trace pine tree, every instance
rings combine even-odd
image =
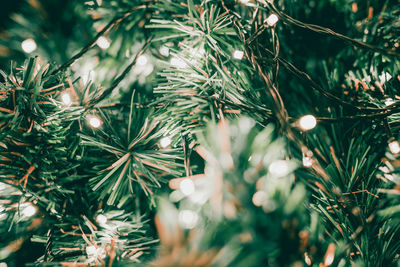
[[[398,266],[400,251],[400,219],[399,215],[400,155],[400,1],[327,0],[315,1],[291,0],[152,0],[68,1],[30,0],[16,3],[14,13],[4,16],[0,44],[1,65],[0,108],[0,266],[367,266]]]

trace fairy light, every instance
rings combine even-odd
[[[396,154],[400,153],[400,145],[399,141],[395,140],[393,141],[391,141],[388,145],[389,149],[391,153]]]
[[[249,2],[249,0],[239,0],[240,3],[244,5],[247,5]]]
[[[233,58],[238,59],[236,60],[241,60],[243,58],[244,54],[244,52],[240,50],[235,50],[233,54]]]
[[[89,116],[88,119],[88,123],[91,127],[95,128],[99,128],[100,127],[102,123],[100,119],[96,116],[92,115],[93,116]]]
[[[277,15],[275,14],[271,14],[265,21],[270,27],[274,26],[277,23],[279,19]]]
[[[35,41],[31,38],[29,38],[25,40],[21,43],[21,46],[24,52],[29,53],[30,53],[36,50],[37,49],[37,45]]]
[[[391,98],[387,98],[384,103],[385,103],[386,107],[387,106],[394,104],[396,102]]]
[[[197,223],[198,219],[198,215],[196,212],[189,210],[183,210],[181,211],[180,211],[178,216],[178,220],[181,226],[187,229],[191,229],[194,228]]]
[[[96,222],[100,225],[105,225],[107,221],[107,217],[101,214],[99,214],[96,218]]]
[[[163,137],[160,141],[160,145],[162,148],[166,148],[170,145],[172,141],[170,137],[166,136],[167,137]]]
[[[317,125],[317,121],[315,117],[312,115],[303,115],[299,120],[299,125],[301,129],[305,131],[313,129]]]
[[[166,57],[170,56],[169,55],[169,48],[166,46],[162,46],[159,50],[160,54]]]
[[[313,162],[312,158],[308,156],[304,156],[302,160],[302,163],[304,167],[311,167],[313,163]]]
[[[148,59],[146,55],[142,55],[138,57],[137,60],[137,64],[141,66],[143,66],[147,64],[148,60]]]
[[[192,180],[187,178],[183,180],[182,180],[180,184],[180,190],[184,195],[188,196],[194,193],[195,191],[195,186]]]
[[[36,207],[30,204],[28,204],[22,211],[22,215],[26,217],[30,217],[34,215],[37,211]]]
[[[67,93],[65,92],[61,94],[61,100],[63,103],[63,104],[67,106],[71,104],[72,102],[70,95]]]
[[[188,66],[185,61],[177,57],[172,57],[170,61],[170,64],[175,67],[178,68],[186,68]]]
[[[7,263],[3,262],[0,262],[0,267],[7,267],[8,266]]]
[[[106,37],[103,36],[99,37],[99,38],[96,43],[100,48],[104,50],[110,47],[110,42]]]
[[[278,177],[282,177],[288,174],[290,170],[288,165],[287,161],[283,160],[277,160],[273,162],[272,162],[269,167],[268,169],[270,173],[274,176]]]

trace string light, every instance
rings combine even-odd
[[[160,141],[160,145],[162,148],[166,148],[170,145],[172,141],[170,137],[166,136],[167,137],[163,137]]]
[[[265,18],[265,22],[271,27],[275,25],[278,21],[279,19],[277,15],[275,14],[271,14],[266,20]]]
[[[92,257],[97,255],[97,250],[95,246],[91,245],[92,246],[87,246],[86,248],[86,252],[89,257]]]
[[[147,64],[148,60],[148,59],[146,55],[142,55],[138,57],[137,60],[137,64],[141,66],[143,66]]]
[[[88,123],[91,127],[95,128],[99,128],[100,127],[102,123],[100,119],[96,116],[92,115],[93,116],[89,116],[88,119]]]
[[[96,43],[100,48],[104,50],[110,47],[110,42],[106,37],[102,36],[100,37],[99,37]]]
[[[244,54],[244,52],[240,50],[235,50],[233,54],[233,58],[240,60],[243,58]]]
[[[198,215],[196,212],[189,210],[184,210],[180,211],[178,216],[178,220],[182,227],[187,228],[185,229],[190,229],[194,228],[197,223],[198,219]]]
[[[61,94],[61,99],[64,105],[69,106],[72,102],[70,95],[67,93],[65,92]]]
[[[107,221],[107,217],[101,214],[99,214],[96,218],[96,222],[100,225],[105,225]]]
[[[180,190],[184,195],[188,196],[194,193],[195,189],[195,186],[192,180],[187,178],[183,180],[182,180],[180,184]]]
[[[302,163],[304,167],[311,167],[313,163],[313,161],[311,157],[305,156],[304,156],[302,160]]]
[[[166,46],[162,46],[159,50],[160,54],[166,57],[170,56],[169,55],[169,48]]]
[[[37,211],[36,207],[32,205],[29,202],[26,207],[22,210],[22,215],[26,217],[30,217],[34,215]]]
[[[278,160],[271,163],[268,170],[274,176],[278,177],[282,177],[288,174],[290,170],[288,165],[287,161],[283,160]]]
[[[24,52],[29,53],[30,53],[36,50],[37,49],[37,45],[35,41],[31,38],[29,38],[25,40],[21,43],[21,46]]]
[[[313,129],[317,125],[317,121],[315,117],[312,115],[304,115],[306,116],[302,116],[299,120],[299,125],[301,129],[305,131]]]
[[[386,107],[387,106],[394,104],[396,102],[391,98],[387,98],[384,103],[385,103]]]
[[[170,61],[170,64],[175,67],[178,68],[186,68],[188,66],[185,61],[177,57],[172,57]]]
[[[268,195],[263,191],[258,191],[253,195],[252,200],[253,204],[256,206],[261,206],[265,203],[268,198]]]
[[[399,141],[395,140],[393,141],[392,141],[388,144],[389,148],[389,150],[392,152],[390,153],[396,154],[400,153],[400,145]]]

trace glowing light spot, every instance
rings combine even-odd
[[[240,50],[235,50],[233,54],[233,58],[240,60],[243,58],[244,54],[244,52]]]
[[[159,50],[160,54],[166,57],[170,56],[169,55],[169,48],[165,46],[162,46]]]
[[[287,161],[283,160],[279,160],[272,162],[269,167],[269,172],[274,176],[278,177],[282,177],[288,174],[290,170],[288,165]]]
[[[273,26],[277,23],[279,19],[277,15],[275,14],[271,14],[265,21],[268,25],[272,27]]]
[[[178,220],[181,226],[187,229],[191,229],[194,228],[197,223],[198,219],[198,214],[193,211],[189,210],[183,210],[181,211],[180,211],[178,216]]]
[[[188,196],[194,193],[195,191],[195,186],[192,180],[187,178],[183,180],[182,180],[180,184],[180,190],[184,195]]]
[[[110,42],[106,37],[103,36],[99,37],[99,38],[96,43],[100,48],[104,50],[110,47]]]
[[[389,150],[392,152],[390,153],[396,154],[400,153],[400,145],[399,141],[395,140],[393,141],[388,144],[389,148]]]
[[[302,163],[304,167],[311,167],[313,163],[313,161],[311,157],[305,156],[304,156],[302,160]]]
[[[245,5],[249,3],[249,0],[239,0],[240,3]]]
[[[30,217],[34,215],[37,211],[37,208],[34,206],[30,204],[28,204],[22,211],[22,215],[26,217]]]
[[[96,116],[93,116],[93,115],[89,117],[88,120],[89,125],[94,128],[98,128],[100,127],[102,123],[100,119]]]
[[[137,60],[137,64],[141,66],[143,66],[147,64],[148,60],[148,59],[146,55],[142,55],[138,57]]]
[[[387,106],[394,104],[396,102],[391,98],[387,98],[384,103],[385,103],[386,107]]]
[[[93,256],[97,255],[97,250],[95,246],[87,246],[86,248],[86,252],[88,256]]]
[[[101,214],[100,214],[96,217],[96,221],[99,225],[103,225],[106,224],[107,220],[107,217]]]
[[[166,148],[170,145],[172,141],[170,137],[166,136],[167,137],[163,137],[160,141],[160,145],[162,148]]]
[[[21,46],[24,52],[29,53],[30,53],[36,50],[37,49],[37,45],[35,41],[31,38],[29,38],[25,40],[21,43]]]
[[[313,129],[317,125],[317,121],[315,117],[312,115],[305,115],[299,119],[299,125],[301,129],[305,131]]]
[[[175,67],[178,68],[184,68],[188,67],[188,66],[185,61],[181,59],[176,57],[172,57],[170,61],[170,64]]]
[[[261,206],[265,203],[268,198],[267,194],[265,193],[267,192],[262,191],[258,191],[253,195],[252,200],[252,201],[255,206]]]
[[[65,92],[61,94],[61,100],[63,103],[63,104],[67,106],[71,104],[72,102],[70,95],[67,93]]]

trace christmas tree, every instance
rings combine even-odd
[[[100,1],[21,0],[1,9],[0,34],[0,266],[368,266],[398,266],[400,262],[400,171],[400,1],[324,0],[317,1],[295,0],[118,0]]]

